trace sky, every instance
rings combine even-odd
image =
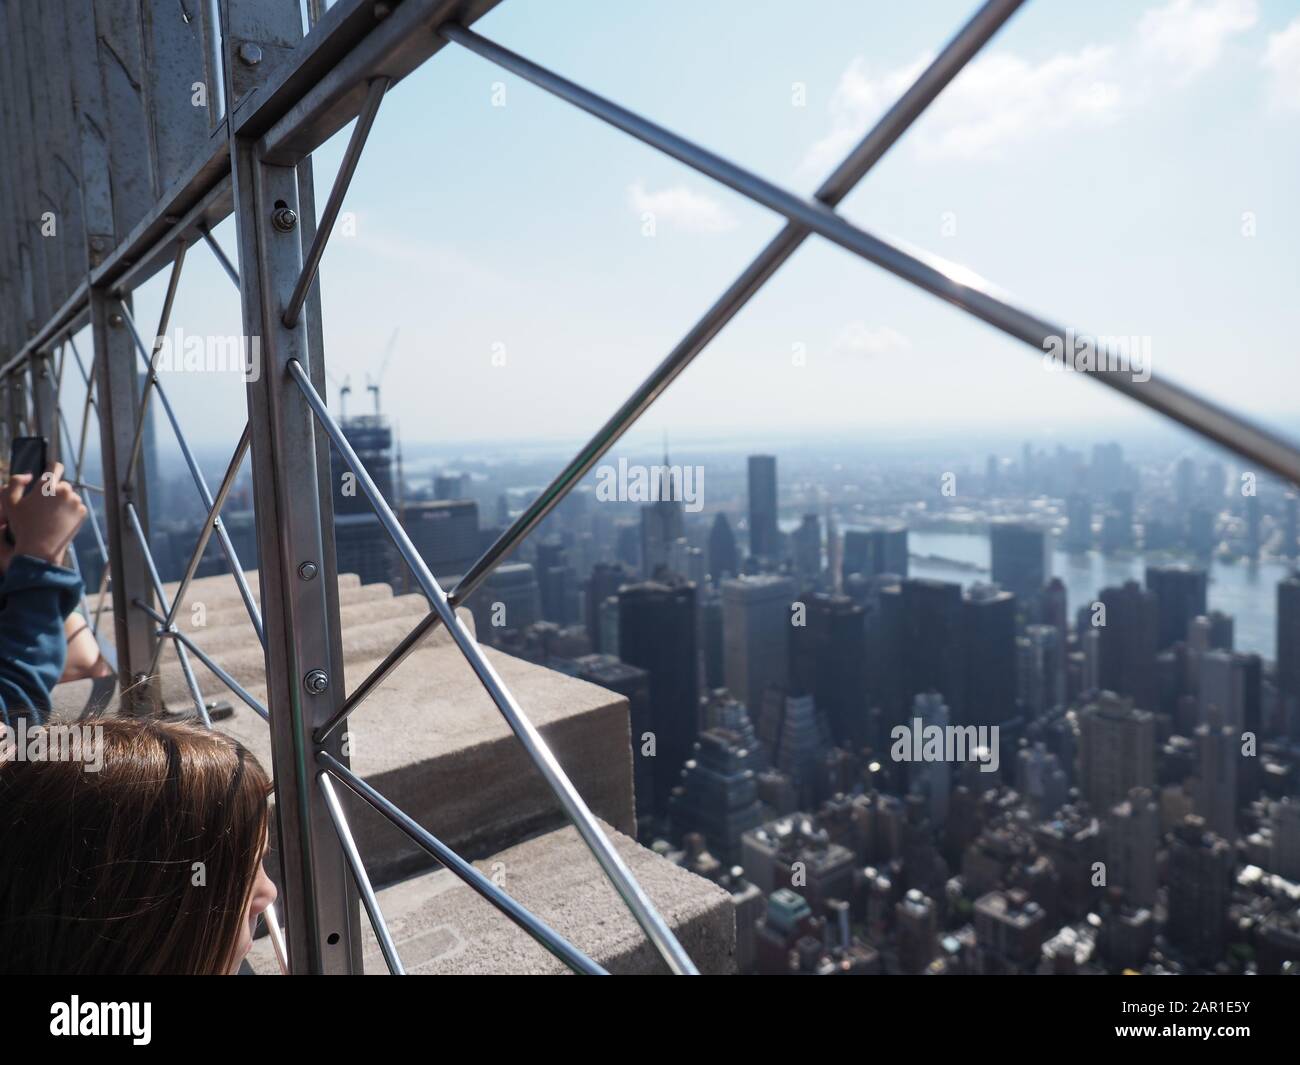
[[[1165,2],[1030,0],[841,205],[843,216],[872,233],[962,265],[1014,303],[1081,332],[1148,337],[1154,372],[1277,426],[1297,418],[1296,338],[1300,330],[1300,5],[1272,0],[1171,0]],[[389,355],[381,384],[384,407],[408,442],[582,440],[596,430],[784,224],[778,216],[462,49],[449,45],[385,98],[322,266],[326,360],[334,381],[352,380],[351,413],[369,408],[364,384]],[[1150,430],[1161,422],[1080,374],[1048,374],[1034,351],[814,235],[639,423],[643,438],[739,434],[936,433],[979,427],[1037,434]],[[506,0],[475,27],[484,35],[806,197],[976,8],[964,2],[661,0],[637,5],[584,0]],[[165,381],[197,444],[235,443],[244,417],[242,384],[219,375],[172,373]],[[191,252],[173,321],[191,334],[241,333],[237,294],[202,247]],[[351,127],[314,154],[317,200],[323,206]],[[159,274],[136,295],[141,324],[156,322],[166,278]],[[216,236],[233,255],[236,244],[229,219]]]

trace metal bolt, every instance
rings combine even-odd
[[[297,222],[297,216],[295,211],[287,207],[279,207],[273,212],[272,221],[275,228],[282,232],[289,232],[293,230]]]
[[[124,319],[122,315],[115,313],[110,315],[109,322],[112,327],[119,328],[124,324]]]
[[[324,693],[329,688],[329,679],[327,674],[323,670],[317,669],[308,673],[304,680],[304,684],[309,693],[318,695]]]
[[[262,62],[263,54],[260,46],[252,42],[245,42],[239,46],[238,55],[243,63],[250,66],[254,66]]]
[[[305,561],[298,567],[298,575],[302,580],[307,581],[314,579],[318,572],[318,567],[313,561]]]

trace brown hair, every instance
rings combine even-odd
[[[85,724],[103,731],[102,767],[94,773],[84,760],[10,760],[0,765],[0,972],[40,974],[225,974],[233,967],[240,922],[251,896],[267,830],[269,780],[256,759],[230,737],[189,725],[145,719],[103,718]]]

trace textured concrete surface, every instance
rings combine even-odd
[[[564,938],[612,973],[664,973],[668,971],[574,829],[567,827],[527,840],[474,864]],[[399,882],[378,892],[380,906],[407,973],[429,975],[523,974],[560,974],[569,970],[504,915],[444,868]],[[734,972],[735,922],[731,898],[725,891],[656,855],[620,833],[612,833],[618,851],[703,974]],[[387,970],[376,941],[363,914],[365,974],[385,974]],[[255,945],[249,961],[260,975],[278,972],[268,939],[262,938]]]

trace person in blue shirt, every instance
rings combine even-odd
[[[77,574],[61,565],[68,547],[87,514],[86,506],[63,477],[63,464],[57,463],[28,491],[32,475],[15,475],[0,491],[0,612],[0,721],[11,727],[18,716],[27,716],[29,724],[44,724],[51,708],[51,691],[64,672],[67,655],[66,621],[81,600],[82,586]]]

